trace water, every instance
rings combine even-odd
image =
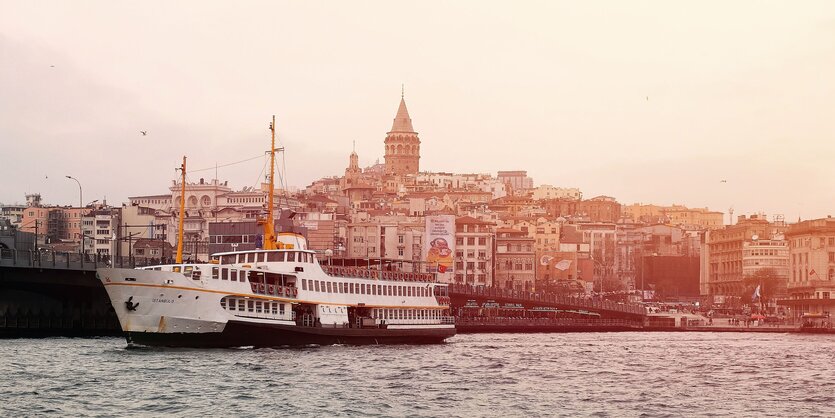
[[[835,337],[779,334],[709,333],[593,333],[585,334],[501,334],[459,335],[440,346],[332,346],[278,349],[127,349],[123,338],[78,339],[0,340],[0,416],[38,415],[99,416],[175,415],[184,416],[335,416],[442,416],[446,417],[515,416],[835,416]]]

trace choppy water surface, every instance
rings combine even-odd
[[[314,416],[352,415],[359,416],[702,416],[835,416],[835,338],[826,336],[688,333],[613,333],[609,334],[526,334],[460,335],[439,346],[310,347],[301,349],[229,349],[219,350],[155,349],[127,349],[123,339],[74,339],[0,340],[0,415],[176,415],[275,416],[280,414]]]

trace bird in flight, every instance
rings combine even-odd
[[[725,179],[721,180],[720,179],[720,183],[727,183],[727,180],[723,180]]]
[[[143,136],[147,136],[147,131],[140,131],[142,135]]]
[[[54,65],[50,65],[51,68],[54,68],[56,66]]]

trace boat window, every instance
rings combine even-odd
[[[221,264],[233,264],[234,262],[235,256],[227,255],[221,257]]]
[[[278,303],[274,302],[271,305],[271,313],[274,315],[278,313]]]
[[[222,280],[227,280],[228,278],[228,269],[226,268],[222,268],[220,271],[220,273]]]
[[[245,311],[245,300],[241,299],[239,299],[238,302],[238,310],[241,311]]]
[[[343,290],[343,283],[341,282],[339,282],[335,285],[337,285],[337,293],[344,293]]]
[[[212,267],[212,274],[211,272],[212,279],[217,279],[219,278],[218,273],[219,275],[219,268],[217,267]]]
[[[237,303],[235,299],[230,299],[228,304],[228,308],[231,312],[232,311],[236,310],[236,307]]]
[[[238,273],[237,269],[231,269],[230,272],[230,280],[235,281],[237,280],[238,274]]]
[[[333,293],[333,289],[332,284],[331,282],[327,282],[327,293]]]
[[[320,282],[317,280],[315,280],[314,283],[315,287],[315,291],[318,292],[320,291]]]
[[[371,293],[372,295],[376,295],[377,293],[377,286],[373,285],[371,285]]]
[[[354,294],[355,292],[355,283],[350,283],[349,286],[349,292],[350,294]]]
[[[301,284],[302,282],[302,290],[307,290],[307,279],[302,279]]]
[[[280,303],[279,306],[279,313],[280,315],[284,315],[285,311],[285,305],[282,303]]]
[[[269,252],[271,253],[267,253],[267,260],[270,262],[283,262],[285,257],[285,253],[279,252]]]
[[[254,301],[250,300],[248,301],[247,302],[247,311],[249,312],[253,312],[254,310]]]
[[[294,252],[291,252],[287,253],[287,261],[290,262],[295,262],[296,258],[296,253]]]
[[[311,257],[310,262],[315,264],[316,262],[317,264],[317,257],[315,255],[311,255]]]
[[[256,309],[256,313],[262,313],[262,302],[260,301],[256,301],[255,303]]]
[[[366,285],[364,284],[360,284],[360,294],[365,294],[366,292],[366,288],[365,290]]]

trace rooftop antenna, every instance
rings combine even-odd
[[[729,209],[729,225],[733,225],[733,218],[734,208],[731,206]]]
[[[404,99],[405,84],[403,82],[401,85],[401,99]]]

